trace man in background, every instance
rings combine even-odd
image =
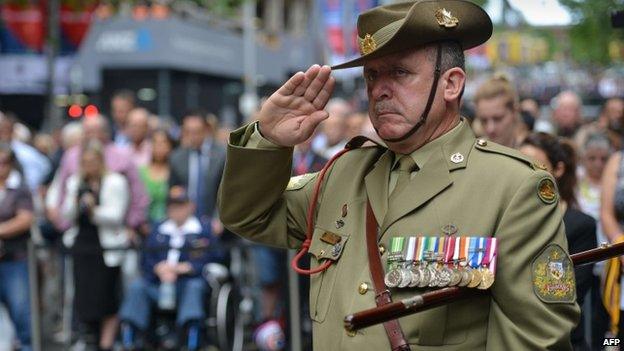
[[[597,120],[582,127],[579,130],[576,134],[574,140],[578,148],[583,148],[589,136],[598,133],[603,133],[607,135],[612,146],[618,151],[622,146],[622,138],[624,135],[624,99],[620,98],[611,98],[606,100],[602,107],[601,112]]]
[[[569,138],[575,136],[574,135],[582,124],[582,101],[578,94],[569,90],[567,90],[560,93],[552,100],[551,104],[553,108],[552,117],[552,121],[557,135],[560,136]]]
[[[190,112],[185,115],[182,122],[182,146],[173,152],[170,159],[171,170],[170,181],[170,186],[181,186],[187,189],[192,201],[196,203],[195,215],[202,223],[211,222],[213,233],[217,235],[221,234],[223,230],[216,208],[216,200],[219,183],[223,172],[225,160],[225,149],[213,140],[213,133],[203,113],[199,112]]]
[[[39,187],[45,181],[52,169],[51,163],[48,158],[33,147],[23,142],[18,140],[13,137],[14,127],[17,121],[14,117],[8,116],[0,112],[0,142],[9,144],[16,157],[19,164],[18,168],[23,175],[29,188],[32,192],[36,191]]]
[[[152,150],[152,145],[148,138],[149,132],[150,112],[144,108],[135,108],[129,112],[125,130],[129,142],[127,145],[135,162],[138,167],[146,165],[150,162]]]
[[[135,98],[135,94],[129,90],[125,89],[123,90],[116,91],[111,99],[111,115],[113,120],[112,133],[112,140],[119,145],[126,145],[130,141],[125,133],[125,129],[129,112],[134,108],[136,103]]]

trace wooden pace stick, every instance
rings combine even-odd
[[[382,306],[358,312],[354,314],[347,315],[344,320],[345,329],[349,331],[354,331],[395,319],[423,311],[459,300],[471,297],[480,296],[487,293],[487,290],[483,290],[454,287],[448,287],[428,292]],[[610,245],[604,244],[596,248],[574,254],[570,256],[574,265],[578,266],[598,262],[624,254],[624,242]]]

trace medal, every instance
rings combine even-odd
[[[428,237],[429,241],[429,245],[427,253],[429,254],[428,257],[429,264],[428,264],[427,268],[429,271],[431,277],[428,286],[431,287],[436,287],[439,283],[438,270],[437,272],[435,261],[436,263],[436,258],[439,242],[438,237]]]
[[[399,270],[400,269],[394,269],[390,270],[386,275],[384,279],[385,285],[389,288],[394,288],[398,286],[401,281],[401,274]]]
[[[419,243],[418,242],[419,248],[418,254],[419,262],[418,269],[420,278],[420,282],[417,286],[421,288],[428,286],[430,279],[431,281],[431,276],[429,271],[427,268],[426,262],[424,256],[425,249],[425,245],[427,242],[426,238],[422,237],[418,237]]]
[[[471,268],[466,266],[462,268],[461,274],[462,276],[460,282],[457,286],[464,287],[468,286],[473,278],[473,273]]]
[[[393,237],[391,240],[391,249],[387,261],[388,267],[388,271],[384,279],[385,284],[389,288],[394,288],[405,283],[401,280],[408,274],[403,271],[400,263],[404,260],[404,252],[403,252],[405,241],[405,237]]]
[[[452,270],[445,266],[439,271],[438,277],[439,281],[438,282],[438,287],[445,287],[450,285],[452,274]]]
[[[462,278],[461,272],[457,267],[453,267],[451,270],[451,278],[449,283],[448,286],[456,286],[461,282],[461,278]]]
[[[472,273],[470,267],[467,266],[467,254],[469,248],[467,244],[469,237],[460,237],[460,248],[459,259],[461,278],[457,286],[464,287],[468,285],[472,279]]]
[[[419,269],[421,279],[419,284],[418,285],[419,288],[427,287],[432,279],[432,277],[431,273],[425,263],[418,267],[420,268]]]
[[[494,274],[486,267],[482,267],[481,273],[482,277],[482,279],[478,287],[476,288],[483,290],[489,289],[493,284],[494,282]]]
[[[404,267],[397,270],[399,271],[401,276],[400,281],[398,285],[399,288],[403,288],[408,287],[411,282],[411,271]]]
[[[484,290],[489,289],[493,285],[495,278],[494,274],[489,268],[495,256],[497,238],[488,238],[487,243],[485,258],[481,268],[482,280],[478,288]]]
[[[448,267],[451,263],[454,253],[454,249],[455,237],[447,237],[441,238],[444,239],[444,249],[441,256],[442,260],[441,265],[439,276],[440,280],[438,286],[439,287],[445,287],[450,285],[452,278],[452,270]]]
[[[439,281],[438,272],[433,264],[429,264],[427,267],[427,269],[429,272],[430,276],[430,280],[428,286],[431,287],[437,287],[439,283]]]
[[[461,280],[461,272],[458,267],[459,258],[460,244],[459,244],[461,237],[451,237],[452,243],[452,259],[448,262],[452,261],[451,274],[451,279],[448,286],[455,286],[459,284]]]
[[[486,238],[482,237],[475,237],[471,239],[470,245],[472,253],[470,262],[470,266],[475,269],[473,269],[473,278],[468,285],[469,288],[476,288],[481,284],[482,278],[481,270],[476,268],[478,268],[484,256]]]
[[[417,266],[413,265],[410,270],[411,274],[411,280],[409,286],[411,288],[417,287],[420,283],[421,279],[421,273]]]
[[[469,288],[475,288],[480,285],[482,278],[482,276],[479,270],[477,269],[472,269],[473,276],[471,280],[468,285]]]
[[[434,269],[436,278],[435,285],[429,285],[433,287],[437,287],[446,286],[442,284],[448,284],[447,280],[445,276],[443,276],[443,272],[444,266],[443,267],[444,254],[446,247],[446,241],[447,243],[446,237],[436,237],[435,256],[432,258],[437,262],[431,266]],[[450,281],[450,275],[448,278]]]
[[[416,269],[418,252],[418,244],[419,242],[417,237],[409,237],[407,253],[406,257],[406,261],[408,264],[408,269],[410,277],[408,287],[412,288],[417,286],[420,281],[420,276],[418,270]]]
[[[405,272],[404,276],[404,280],[399,285],[400,288],[413,287],[413,279],[414,279],[411,267],[413,266],[414,262],[414,257],[416,253],[417,239],[416,237],[409,237],[407,247],[405,259],[405,263],[403,269]]]

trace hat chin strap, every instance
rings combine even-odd
[[[438,82],[441,72],[441,55],[442,53],[441,44],[438,43],[437,48],[437,55],[434,74],[434,77],[428,100],[425,109],[422,114],[420,120],[416,123],[412,129],[402,136],[398,138],[390,139],[380,138],[386,142],[396,143],[401,142],[409,138],[421,128],[426,122],[429,113],[436,95],[436,90]],[[375,129],[378,135],[380,134],[376,128]]]

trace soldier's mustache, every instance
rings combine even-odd
[[[399,109],[395,107],[392,103],[382,102],[375,105],[374,108],[375,115],[378,116],[383,114],[394,113],[400,113]]]

